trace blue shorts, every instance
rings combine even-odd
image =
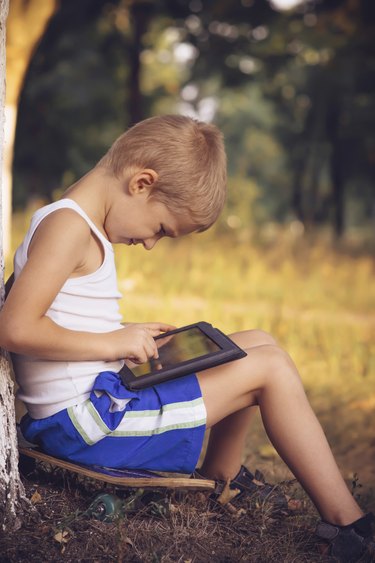
[[[151,470],[190,473],[194,470],[200,454],[204,436],[206,420],[206,411],[197,377],[193,374],[139,391],[130,391],[122,383],[118,375],[113,372],[102,372],[97,376],[89,398],[83,403],[63,410],[49,417],[42,419],[33,419],[26,414],[21,421],[21,431],[27,440],[38,445],[47,453],[53,456],[88,465],[99,465],[115,468],[147,469]]]

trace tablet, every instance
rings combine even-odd
[[[209,368],[236,359],[246,356],[246,352],[241,349],[227,336],[207,322],[199,322],[158,335],[155,339],[158,347],[159,355],[158,359],[153,358],[142,364],[129,366],[124,365],[119,374],[125,386],[132,390],[142,389],[160,383]]]

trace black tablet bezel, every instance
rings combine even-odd
[[[248,354],[227,336],[207,322],[201,321],[159,335],[155,339],[161,338],[197,327],[218,346],[220,350],[203,355],[196,358],[179,363],[172,367],[158,370],[141,376],[135,376],[130,369],[125,365],[121,368],[119,374],[125,386],[132,390],[137,390],[152,386],[172,379],[200,371],[233,360],[241,358]]]

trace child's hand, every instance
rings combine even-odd
[[[167,324],[154,322],[155,323],[131,323],[126,325],[123,329],[110,333],[112,337],[117,341],[112,343],[117,347],[116,359],[128,359],[137,364],[145,363],[150,358],[158,358],[158,349],[154,337],[166,331],[172,330],[176,327]]]

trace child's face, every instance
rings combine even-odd
[[[127,199],[125,205],[117,205],[113,207],[108,215],[104,226],[109,240],[113,243],[121,243],[129,245],[138,244],[143,244],[145,249],[151,250],[162,237],[167,236],[174,238],[188,234],[197,230],[197,228],[189,217],[176,215],[171,213],[165,204],[140,194]]]

